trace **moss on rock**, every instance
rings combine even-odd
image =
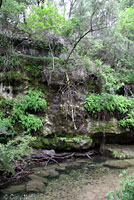
[[[66,150],[79,149],[87,149],[93,146],[93,142],[91,138],[91,137],[78,136],[68,137],[70,136],[64,137],[57,137],[45,138],[42,136],[37,136],[37,140],[34,143],[33,147],[39,149],[57,149],[62,150],[62,149]]]

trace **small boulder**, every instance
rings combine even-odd
[[[27,177],[34,181],[36,181],[36,180],[44,183],[48,183],[48,180],[45,178],[38,176],[34,174],[31,174]]]
[[[55,171],[55,169],[51,169],[49,170],[42,170],[34,172],[35,174],[41,177],[49,177],[53,178],[54,177],[58,177],[59,175],[58,171]]]
[[[17,193],[22,192],[25,190],[25,185],[13,185],[11,186],[10,186],[6,188],[0,190],[0,193],[5,194],[13,194]]]
[[[104,166],[111,168],[124,169],[128,168],[130,165],[128,162],[121,160],[114,160],[110,161],[106,161],[104,164]]]
[[[44,183],[38,180],[32,180],[28,182],[26,186],[27,193],[28,192],[39,192],[43,193],[45,191],[45,187]]]

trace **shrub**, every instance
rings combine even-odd
[[[119,126],[126,128],[127,131],[130,131],[133,127],[134,129],[134,111],[132,110],[126,117],[121,120],[120,120],[118,124],[119,124]]]
[[[14,167],[14,160],[20,161],[24,162],[24,156],[27,156],[31,154],[32,152],[32,148],[30,147],[30,143],[34,141],[35,139],[34,137],[28,136],[24,136],[22,137],[16,137],[15,139],[11,140],[6,144],[1,144],[0,142],[0,171],[2,171],[6,174],[11,173],[9,172],[13,173],[15,172]]]
[[[131,98],[129,99],[123,96],[115,95],[104,93],[100,95],[98,94],[90,94],[86,99],[84,103],[84,107],[95,117],[97,117],[99,113],[99,112],[110,113],[112,115],[114,115],[114,111],[118,110],[117,111],[121,114],[124,114],[128,112],[131,107],[132,109],[133,102]]]
[[[33,90],[29,90],[28,94],[25,98],[24,100],[26,104],[27,108],[26,109],[37,111],[40,111],[47,106],[45,105],[47,104],[45,99],[43,98],[44,96],[42,92],[41,91]]]
[[[114,98],[114,102],[115,100],[116,107],[119,112],[123,114],[129,111],[129,109],[131,109],[133,105],[133,99],[129,98],[131,99],[129,99],[126,97],[119,95],[115,95]]]
[[[14,127],[13,129],[14,124],[19,122],[22,128],[29,133],[34,130],[35,131],[37,131],[43,124],[43,120],[38,117],[35,115],[28,113],[31,111],[36,111],[34,112],[40,111],[45,108],[47,104],[43,94],[41,91],[33,90],[30,89],[28,93],[28,95],[26,95],[24,99],[21,99],[21,100],[14,103],[14,106],[11,99],[6,99],[6,107],[11,108],[12,106],[12,116],[5,118],[4,117],[4,113],[0,112],[0,134],[10,135],[14,133]]]
[[[38,77],[37,76],[41,75],[41,71],[43,68],[44,67],[40,65],[38,66],[33,65],[29,66],[30,65],[26,66],[26,71],[30,73],[28,74],[34,77]]]
[[[106,194],[106,195],[108,198],[108,200],[133,200],[134,198],[134,176],[131,176],[127,177],[126,171],[122,171],[124,172],[119,176],[122,176],[123,177],[123,181],[120,182],[118,186],[118,190],[114,191],[111,191]]]
[[[102,97],[100,95],[96,94],[90,94],[86,99],[84,103],[84,106],[90,113],[91,114],[96,117],[98,116],[98,113],[102,111],[103,109],[104,111],[104,100],[102,100]]]
[[[6,103],[5,101],[6,105],[6,106],[11,107],[12,107],[13,104],[12,99],[8,98],[6,98]]]
[[[43,94],[41,91],[33,90],[30,89],[28,93],[28,95],[26,95],[26,97],[20,101],[16,102],[13,109],[14,113],[17,116],[15,117],[19,117],[19,115],[21,115],[27,110],[41,111],[41,110],[45,108],[47,104]]]
[[[19,120],[24,130],[26,130],[29,134],[32,130],[37,131],[43,124],[43,120],[42,120],[38,117],[36,117],[36,116],[32,114],[27,114],[29,115],[22,115],[20,116],[20,120]]]
[[[29,114],[28,111],[40,111],[45,108],[47,104],[43,94],[42,92],[35,90],[29,90],[28,95],[23,99],[15,103],[14,108],[13,106],[13,111],[12,120],[15,124],[15,122],[20,122],[22,126],[22,128],[28,132],[29,134],[32,130],[36,131],[43,125],[43,121],[38,117],[32,114]]]
[[[103,82],[102,86],[103,84],[103,90],[106,92],[113,92],[115,91],[119,81],[118,80],[117,74],[114,69],[107,65],[102,65],[100,62],[99,71],[99,75],[101,79],[102,83]]]
[[[21,62],[16,53],[12,48],[11,46],[6,53],[5,54],[5,55],[0,57],[0,71],[4,72],[6,71],[10,71],[17,68],[21,65]]]
[[[13,129],[12,119],[10,117],[6,118],[2,119],[4,120],[0,119],[0,136],[2,134],[6,135],[10,135],[14,133],[14,127]]]

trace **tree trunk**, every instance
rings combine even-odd
[[[0,0],[0,9],[2,5],[2,0]]]

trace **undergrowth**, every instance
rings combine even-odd
[[[28,136],[23,136],[17,137],[12,140],[11,140],[6,144],[2,144],[0,143],[0,161],[0,171],[5,175],[11,173],[15,174],[14,161],[14,160],[17,161],[25,162],[24,156],[30,156],[28,155],[32,154],[32,148],[30,146],[31,142],[35,141],[35,138],[31,136],[27,135]]]
[[[127,176],[126,171],[123,171],[123,173],[119,175],[124,178],[123,179],[123,180],[119,182],[118,187],[118,189],[114,191],[109,191],[106,195],[106,196],[108,199],[109,200],[133,200],[134,198],[134,176]]]
[[[100,117],[100,115],[104,115],[103,116],[107,114],[112,117],[113,116],[120,119],[118,122],[118,124],[119,126],[124,128],[128,131],[130,131],[133,127],[134,129],[134,99],[132,98],[128,98],[124,96],[119,95],[115,95],[104,93],[100,95],[98,94],[90,94],[86,99],[84,103],[84,107],[88,110],[91,115],[96,118]]]
[[[1,113],[0,122],[0,128],[1,134],[7,135],[12,134],[15,132],[14,127],[16,123],[20,123],[22,129],[28,133],[39,130],[40,127],[43,126],[43,120],[39,117],[35,115],[36,113],[37,112],[43,112],[47,104],[43,93],[41,91],[35,90],[31,90],[31,88],[28,92],[28,93],[24,98],[17,101],[13,104],[12,104],[11,100],[5,101],[6,102],[6,106],[12,106],[11,115],[9,112],[6,118],[3,113]],[[35,114],[31,114],[31,112],[34,112]]]

